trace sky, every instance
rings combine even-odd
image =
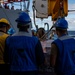
[[[69,30],[75,30],[75,11],[73,12],[68,12],[68,17],[67,15],[66,19],[68,22],[69,26]],[[75,10],[75,0],[68,0],[68,10]]]
[[[68,21],[68,26],[69,24],[68,30],[75,30],[75,11],[73,12],[68,12],[68,16],[64,18]],[[42,27],[43,27],[46,29],[47,29],[47,26],[46,26],[44,27],[44,24],[44,23],[48,23],[49,25],[49,27],[50,29],[53,24],[53,20],[52,22],[51,17],[50,15],[49,17],[45,19],[45,17],[42,21],[40,18],[36,18],[36,26],[37,24],[39,28]],[[30,0],[29,13],[30,16],[32,20],[32,23],[33,27],[32,25],[33,29],[36,29],[34,24],[33,17],[32,5],[32,1],[34,0]],[[68,10],[75,10],[75,0],[68,0]],[[16,9],[20,8],[20,4],[16,5],[18,4],[14,4],[16,8]],[[23,5],[22,4],[22,6],[23,6]],[[22,9],[23,9],[23,8],[22,7]]]

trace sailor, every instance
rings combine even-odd
[[[1,18],[0,21],[0,75],[5,75],[6,74],[5,70],[6,72],[8,70],[7,66],[9,66],[5,64],[4,60],[3,56],[4,57],[5,42],[6,38],[10,35],[7,34],[7,32],[10,27],[10,25],[7,19],[3,18]]]
[[[58,38],[57,33],[56,35],[55,27],[52,28],[52,33],[50,35],[50,39],[55,40]]]
[[[7,32],[9,35],[12,35],[16,32],[14,28],[10,28]]]
[[[41,27],[37,30],[36,35],[40,40],[42,37],[45,33],[45,29]]]
[[[42,48],[41,44],[38,38],[34,36],[32,36],[31,25],[31,19],[27,13],[23,12],[22,12],[16,20],[17,24],[17,27],[19,30],[20,31],[11,36],[6,39],[6,45],[5,52],[5,56],[4,56],[6,60],[5,61],[10,63],[10,68],[12,75],[24,75],[22,74],[27,75],[37,75],[38,67],[44,63],[45,59]]]
[[[56,40],[52,42],[51,46],[51,50],[50,63],[51,67],[53,67],[55,71],[56,75],[75,75],[75,39],[71,37],[68,35],[67,36],[68,23],[64,18],[60,18],[62,19],[57,20],[55,24],[56,32],[58,36],[58,40],[57,38]]]
[[[31,29],[33,37],[34,36],[36,36],[36,30],[32,29]]]

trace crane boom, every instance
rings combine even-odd
[[[34,5],[36,13],[36,18],[48,18],[50,15],[52,17],[52,21],[55,21],[59,16],[62,17],[66,17],[68,14],[68,0],[33,0],[35,1],[35,5]]]

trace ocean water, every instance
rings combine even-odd
[[[68,34],[73,37],[74,37],[75,40],[75,31],[68,31]]]
[[[75,40],[75,31],[68,31],[68,35],[72,36]],[[55,34],[52,38],[54,40],[58,38]]]

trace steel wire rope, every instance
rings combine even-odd
[[[11,27],[11,24],[13,28],[14,28],[12,24],[5,11],[7,9],[2,8],[3,12],[4,12],[6,17],[8,20],[10,24]],[[10,10],[9,8],[8,10]]]

